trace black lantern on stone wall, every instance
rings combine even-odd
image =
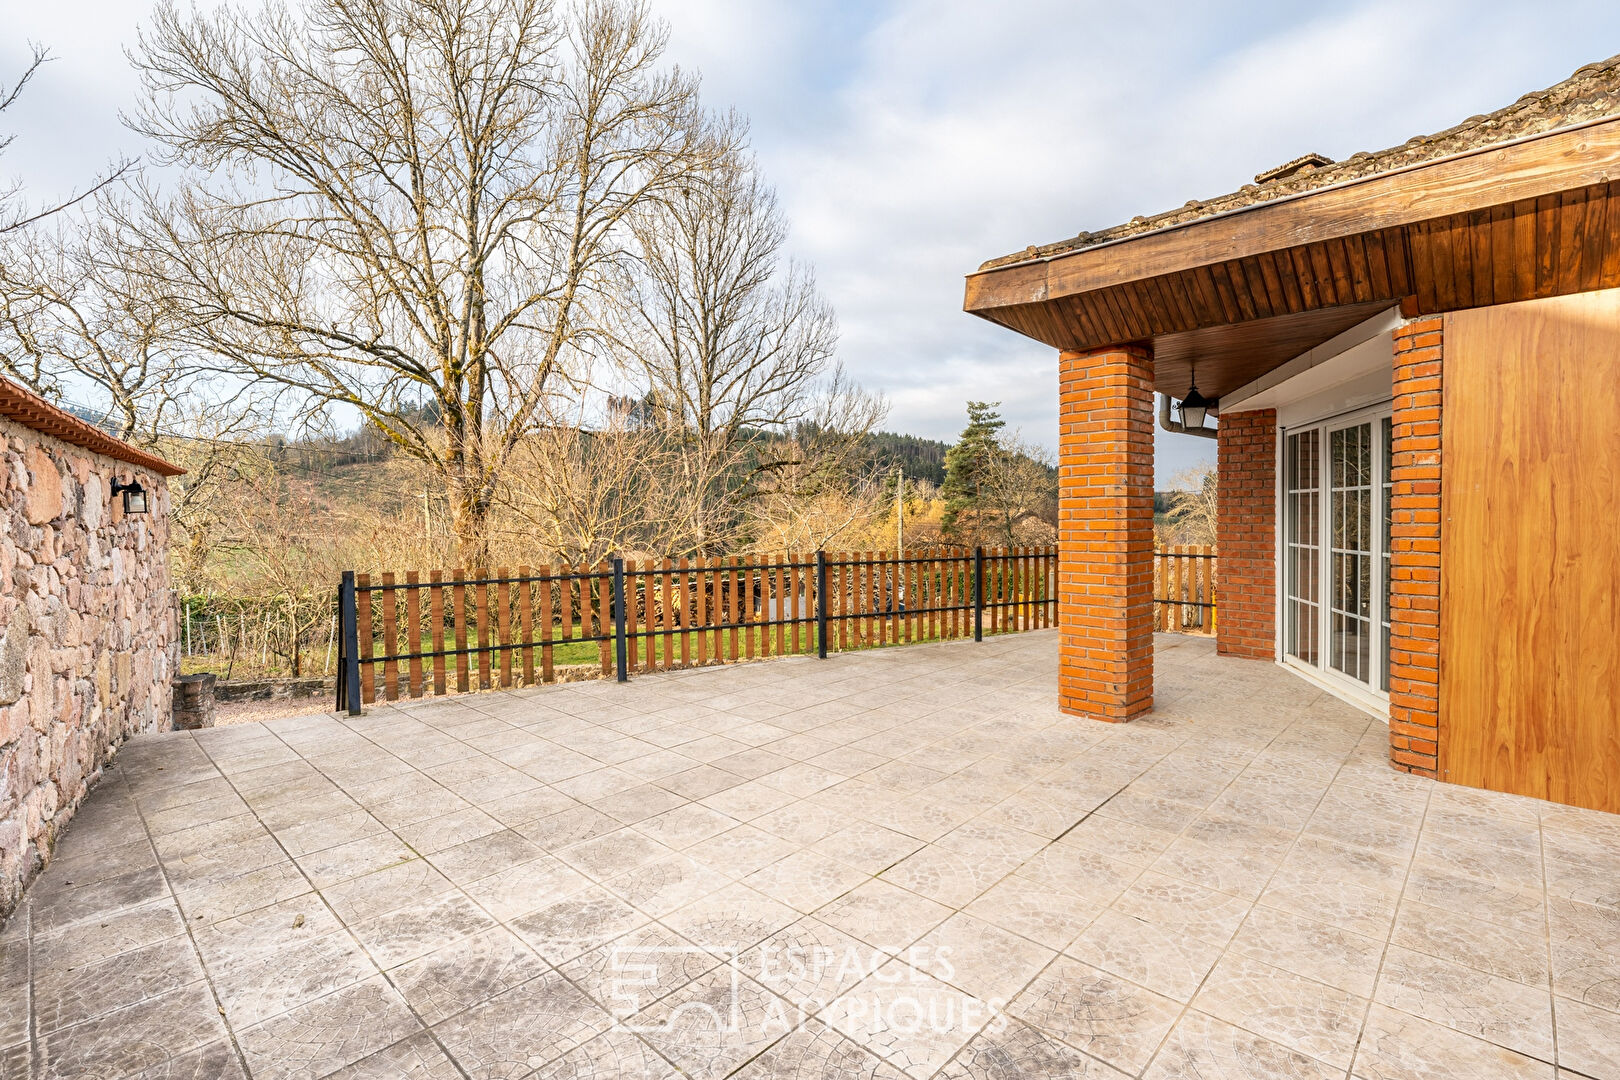
[[[125,483],[114,480],[111,486],[111,493],[115,496],[122,494],[123,512],[127,515],[148,514],[148,494],[145,488],[136,480],[132,478],[129,482]]]

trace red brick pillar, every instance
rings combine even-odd
[[[1391,566],[1389,686],[1389,729],[1391,762],[1397,769],[1432,777],[1436,775],[1438,744],[1438,687],[1439,647],[1443,318],[1430,317],[1412,320],[1394,331],[1392,446],[1391,451]]]
[[[1221,414],[1219,421],[1217,539],[1217,650],[1220,655],[1270,660],[1276,656],[1275,619],[1276,583],[1275,513],[1276,505],[1276,413],[1271,409]]]
[[[1109,721],[1125,721],[1151,710],[1153,679],[1152,527],[1153,517],[1153,364],[1151,350],[1136,345],[1086,352],[1063,352],[1060,356],[1060,520],[1059,524],[1060,632],[1059,705],[1066,712]]]

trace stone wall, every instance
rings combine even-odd
[[[0,454],[5,471],[0,483],[0,920],[14,908],[27,881],[49,856],[52,845],[118,745],[133,733],[167,727],[170,719],[170,680],[177,670],[176,617],[166,558],[168,491],[163,477],[0,418]],[[111,481],[133,476],[148,490],[151,513],[127,517],[109,489]]]

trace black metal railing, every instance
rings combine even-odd
[[[447,693],[452,679],[458,691],[554,681],[558,661],[581,660],[624,682],[633,672],[813,651],[823,659],[832,651],[1042,628],[1056,625],[1057,573],[1055,547],[920,551],[910,554],[830,552],[753,559],[609,560],[594,566],[484,571],[370,576],[345,570],[338,592],[340,631],[337,707],[354,714],[380,692],[389,699]]]

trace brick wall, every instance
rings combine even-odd
[[[1443,318],[1429,317],[1409,321],[1394,332],[1392,451],[1390,645],[1390,756],[1395,768],[1434,777],[1437,764],[1439,636]]]
[[[1268,409],[1221,414],[1219,422],[1217,540],[1217,648],[1220,655],[1271,660],[1276,655],[1275,638],[1276,557],[1275,540],[1276,474],[1276,410]]]
[[[81,448],[9,420],[0,420],[0,667],[0,920],[13,909],[26,882],[47,858],[58,835],[116,747],[131,733],[167,726],[170,715],[170,680],[176,668],[174,607],[166,560],[168,494],[162,476]],[[109,489],[111,479],[137,477],[149,493],[152,513],[126,519]]]
[[[1152,565],[1153,471],[1153,365],[1150,351],[1133,346],[1088,352],[1065,352],[1060,355],[1060,515],[1059,531],[1060,629],[1059,704],[1064,711],[1110,721],[1125,721],[1152,707],[1153,640]]]

